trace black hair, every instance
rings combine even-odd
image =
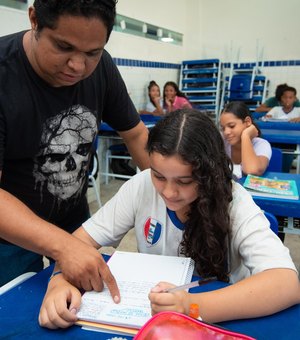
[[[290,91],[288,92],[293,92],[296,97],[297,93],[297,92],[295,88],[290,86],[286,86],[288,87],[285,87],[282,91],[280,99],[282,97],[285,92]]]
[[[43,28],[55,29],[58,20],[60,16],[64,15],[81,16],[89,18],[98,18],[103,22],[107,29],[107,37],[106,41],[108,41],[110,35],[114,24],[116,13],[116,6],[117,0],[35,0],[33,5],[35,9],[37,21],[37,32],[41,32]]]
[[[224,108],[223,113],[231,113],[237,117],[237,118],[242,120],[244,122],[247,117],[248,117],[251,119],[251,123],[255,126],[258,132],[258,137],[262,136],[261,135],[261,131],[257,124],[254,121],[251,113],[247,106],[244,102],[240,101],[235,101],[228,103]]]
[[[223,139],[219,131],[212,120],[202,112],[192,109],[180,109],[167,114],[151,129],[147,144],[147,150],[149,154],[156,152],[164,156],[170,156],[179,155],[183,161],[193,166],[192,175],[197,184],[198,198],[191,204],[188,219],[185,224],[180,253],[193,258],[198,272],[202,276],[216,275],[218,279],[228,281],[228,270],[227,264],[228,244],[230,237],[230,226],[229,205],[232,200],[232,163],[225,151]]]
[[[176,95],[176,96],[185,98],[187,101],[188,99],[185,94],[181,91],[180,91],[178,86],[175,82],[171,81],[169,81],[165,83],[163,90],[163,100],[165,105],[165,90],[167,86],[171,86],[175,89]]]
[[[148,89],[148,94],[150,102],[152,103],[155,108],[156,106],[156,105],[153,100],[150,96],[149,93],[152,88],[153,87],[155,86],[159,88],[160,89],[159,85],[153,80],[149,82]]]
[[[285,82],[284,84],[280,84],[276,87],[275,94],[275,98],[280,102],[282,94],[283,94],[284,89],[288,87],[288,86]]]

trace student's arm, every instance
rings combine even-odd
[[[149,114],[150,115],[154,113],[146,110],[139,110],[139,114],[142,115],[144,114],[147,115]]]
[[[253,147],[252,139],[258,135],[258,132],[255,126],[252,123],[249,127],[244,130],[241,136],[241,161],[243,173],[248,174],[256,175],[258,176],[262,175],[265,171],[269,163],[269,159],[264,156],[256,155],[255,151]]]
[[[0,237],[10,242],[37,253],[48,256],[56,260],[63,273],[66,278],[77,286],[86,289],[102,290],[103,286],[102,280],[106,282],[114,295],[118,295],[118,288],[114,279],[100,253],[88,242],[86,243],[52,224],[49,223],[35,215],[28,207],[15,197],[2,189],[0,189]]]
[[[300,117],[296,118],[293,118],[289,120],[289,122],[300,123]]]
[[[196,294],[191,294],[184,291],[179,291],[172,293],[161,293],[162,290],[171,286],[165,283],[161,283],[153,289],[149,296],[153,315],[154,314],[164,310],[171,310],[183,313],[188,314],[190,304],[195,303],[199,305],[200,311],[200,315],[204,321],[211,322],[219,322],[229,320],[258,317],[271,314],[280,311],[300,302],[300,287],[298,277],[296,272],[290,269],[269,269],[241,281],[225,288],[209,292]]]
[[[165,113],[162,106],[161,105],[161,98],[159,97],[155,98],[154,97],[154,101],[156,109],[153,112],[154,115],[159,116],[164,115]]]
[[[139,114],[142,115],[144,114],[156,116],[161,116],[165,114],[165,113],[161,107],[160,109],[156,109],[153,111],[152,112],[144,110],[139,110]]]
[[[254,112],[269,112],[272,108],[267,106],[264,102],[263,104],[262,104],[254,110],[256,111]]]
[[[54,328],[66,328],[73,324],[77,319],[76,313],[79,309],[81,302],[81,294],[79,290],[65,279],[64,274],[59,274],[52,277],[48,284],[48,287],[40,309],[39,322],[41,326],[53,329]],[[72,234],[85,243],[95,248],[99,249],[101,246],[96,243],[82,227],[80,227]],[[101,272],[102,279],[110,287],[114,286],[116,283],[106,263]],[[120,300],[119,290],[110,290],[113,298],[114,302],[118,303]],[[58,265],[56,265],[54,271],[55,273],[60,269]],[[85,286],[86,282],[82,282],[80,286]],[[80,280],[84,280],[85,278],[81,276]]]
[[[148,130],[144,123],[140,120],[139,124],[132,129],[125,131],[118,131],[118,133],[123,139],[127,147],[130,154],[140,170],[143,170],[149,168],[149,157],[145,149],[148,138]]]
[[[300,108],[294,108],[294,110],[296,110],[298,114],[298,117],[293,118],[289,120],[290,122],[299,123],[300,123]]]

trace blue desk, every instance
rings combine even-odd
[[[148,114],[146,115],[141,115],[141,121],[143,121],[146,127],[149,129],[153,127],[157,121],[161,119],[161,117],[149,115]],[[104,122],[102,122],[99,127],[99,134],[107,133],[117,134],[116,132],[111,126]]]
[[[271,143],[292,144],[296,145],[296,150],[291,152],[289,152],[283,151],[283,153],[293,154],[297,156],[297,169],[296,171],[298,175],[300,172],[300,156],[299,158],[300,152],[300,131],[294,130],[272,129],[261,129],[262,137]]]
[[[300,123],[280,122],[271,122],[258,120],[254,120],[254,122],[258,125],[260,129],[266,129],[285,130],[291,130],[300,131]]]
[[[114,335],[97,332],[83,330],[78,326],[73,326],[67,329],[50,330],[42,328],[38,325],[38,315],[40,306],[46,289],[48,278],[52,271],[52,267],[49,267],[18,286],[0,296],[0,338],[13,339],[79,339],[111,339]],[[295,339],[299,338],[300,330],[300,305],[296,305],[286,310],[271,316],[253,319],[233,321],[220,323],[220,325],[231,330],[247,334],[256,338],[264,340],[285,339]],[[215,290],[227,285],[221,282],[214,282],[201,287],[193,288],[192,292]],[[122,336],[122,339],[133,339],[130,337]]]
[[[300,218],[300,200],[290,200],[277,198],[263,197],[253,196],[255,203],[263,210],[271,213],[277,216],[289,217],[291,219],[295,217]],[[297,185],[298,192],[300,195],[300,175],[296,174],[284,173],[278,172],[267,172],[262,176],[270,178],[274,178],[288,180],[295,180]],[[284,228],[283,232],[294,234],[300,234],[300,230],[292,227],[292,220],[288,227]],[[244,183],[245,177],[244,177],[238,181],[242,184]]]

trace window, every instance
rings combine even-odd
[[[122,32],[134,35],[143,37],[154,40],[170,43],[178,45],[182,45],[183,38],[183,34],[160,27],[141,21],[124,16],[118,14],[116,17],[116,21],[114,27],[114,31]]]

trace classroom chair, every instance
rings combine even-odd
[[[275,216],[272,214],[268,212],[264,211],[264,213],[266,217],[269,221],[270,223],[270,227],[273,232],[277,235],[278,235],[278,222]]]
[[[282,172],[282,161],[283,159],[282,150],[278,148],[272,147],[272,155],[268,166],[266,170],[267,171],[278,172]]]
[[[132,158],[128,152],[126,145],[123,143],[119,144],[114,144],[109,146],[106,151],[105,162],[105,184],[108,184],[109,180],[108,178],[109,176],[126,180],[132,177],[138,170],[130,167],[128,163]],[[120,162],[113,163],[115,159]]]

